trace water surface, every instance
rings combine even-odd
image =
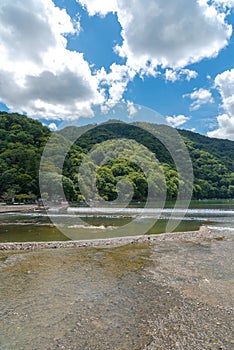
[[[69,240],[72,235],[79,239],[90,239],[115,237],[117,234],[114,229],[128,224],[134,219],[134,225],[128,230],[126,230],[126,235],[135,235],[139,224],[152,220],[155,214],[151,211],[146,212],[139,214],[137,208],[131,208],[114,215],[104,211],[97,214],[93,214],[89,211],[85,213],[84,210],[89,208],[82,208],[82,212],[77,211],[60,213],[52,212],[49,218],[46,212],[18,213],[12,213],[0,214],[0,242],[46,241],[61,240]],[[224,228],[234,228],[234,210],[229,208],[216,209],[210,208],[195,208],[184,211],[177,210],[174,220],[179,223],[175,231],[189,231],[198,230],[201,225],[209,225]],[[155,223],[147,233],[150,234],[156,234],[165,232],[168,221],[173,213],[172,209],[167,208],[162,211],[159,219],[155,218]],[[56,221],[57,227],[52,223]]]

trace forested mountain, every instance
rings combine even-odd
[[[82,198],[79,186],[86,186],[79,174],[82,162],[91,149],[96,159],[101,160],[99,165],[92,165],[92,158],[88,158],[88,166],[83,172],[83,178],[93,178],[93,172],[97,173],[97,185],[100,195],[107,200],[116,200],[118,190],[116,186],[119,180],[126,179],[133,185],[133,200],[144,201],[147,197],[149,186],[159,197],[162,191],[163,178],[165,175],[168,199],[175,199],[177,195],[178,185],[180,181],[173,158],[162,142],[159,141],[160,137],[170,139],[170,126],[145,123],[126,124],[111,121],[98,126],[91,125],[80,128],[74,127],[68,127],[55,134],[53,140],[49,146],[48,159],[44,165],[45,181],[51,182],[51,187],[43,195],[51,199],[56,191],[57,183],[63,179],[64,190],[69,201],[76,201]],[[9,114],[5,112],[0,112],[0,200],[9,200],[13,197],[18,201],[33,199],[40,197],[38,177],[41,155],[45,145],[51,134],[50,130],[39,122],[18,114]],[[226,140],[213,139],[185,130],[178,130],[189,152],[193,165],[194,177],[193,198],[197,199],[208,198],[234,198],[234,142]],[[66,157],[62,171],[56,165],[62,157],[61,151],[64,144],[69,151]],[[139,165],[140,157],[144,159],[144,165],[149,171],[146,177]],[[154,153],[158,160],[157,164],[153,162],[147,149]],[[122,146],[122,151],[116,153]],[[175,151],[182,152],[182,148]]]
[[[194,182],[193,198],[197,199],[210,198],[234,198],[234,141],[214,139],[189,131],[183,130],[178,130],[189,152],[193,164]],[[108,122],[86,132],[77,140],[76,145],[86,151],[91,149],[95,145],[107,140],[111,140],[121,138],[132,139],[143,145],[151,151],[155,153],[165,173],[167,184],[168,199],[172,199],[176,198],[178,186],[178,178],[173,158],[168,151],[155,135],[163,135],[163,138],[170,138],[170,127],[165,125],[160,125],[145,123],[126,124],[114,122]],[[72,140],[76,128],[67,128],[61,132],[69,138],[69,132]],[[126,176],[125,171],[117,176]],[[79,127],[76,135],[80,134]],[[110,162],[107,167],[111,168]],[[111,174],[115,176],[112,170]],[[124,164],[121,165],[124,169]]]
[[[39,164],[42,151],[50,134],[50,130],[37,121],[15,113],[13,114],[9,114],[5,112],[0,112],[0,199],[8,200],[17,195],[17,200],[24,200],[35,199],[39,196],[38,175]]]

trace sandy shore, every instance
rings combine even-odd
[[[117,246],[129,244],[146,243],[155,243],[165,241],[170,241],[191,242],[200,243],[205,241],[216,240],[221,240],[224,238],[220,232],[215,232],[211,230],[206,226],[202,226],[199,231],[180,232],[174,233],[168,233],[153,235],[130,236],[115,238],[100,239],[90,240],[66,241],[37,242],[20,242],[0,243],[0,251],[7,250],[14,251],[25,250],[48,249],[64,248],[87,247],[94,247]]]
[[[32,204],[28,204],[30,205],[0,205],[0,215],[1,213],[16,212],[24,212],[35,211],[33,210],[38,209],[38,205]]]

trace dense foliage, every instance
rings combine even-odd
[[[163,180],[165,176],[168,200],[177,198],[178,186],[184,180],[179,178],[173,158],[170,153],[159,139],[170,137],[170,126],[145,123],[128,124],[109,122],[99,126],[72,127],[68,127],[55,134],[47,146],[47,155],[42,168],[44,175],[42,183],[47,184],[46,189],[42,196],[48,198],[59,199],[58,185],[62,181],[64,190],[68,201],[76,201],[84,198],[82,193],[88,193],[92,187],[97,187],[98,192],[93,191],[93,199],[99,195],[106,200],[114,200],[118,197],[118,193],[127,193],[129,189],[125,186],[131,185],[133,201],[145,201],[150,191],[160,198],[163,192]],[[50,130],[39,122],[18,114],[9,114],[5,112],[0,112],[0,200],[9,200],[13,197],[18,201],[25,201],[40,197],[38,177],[41,156],[45,145],[51,134]],[[197,199],[210,198],[234,198],[234,141],[213,139],[185,130],[180,130],[179,132],[189,152],[193,164],[194,178],[193,197]],[[177,153],[183,158],[183,149],[175,145]],[[69,150],[67,157],[63,153],[64,147]],[[116,141],[122,139],[122,152],[121,144]],[[156,157],[156,163],[151,157]]]
[[[194,178],[193,199],[216,198],[234,198],[234,141],[214,139],[184,130],[178,130],[189,152],[193,166]],[[167,199],[175,199],[177,195],[179,180],[175,165],[172,156],[159,140],[160,133],[163,139],[170,138],[170,127],[163,125],[159,125],[147,123],[137,123],[132,125],[114,122],[108,122],[87,131],[79,138],[76,144],[86,151],[90,151],[95,144],[99,144],[106,140],[111,140],[121,138],[132,139],[144,146],[155,154],[161,165],[161,167],[164,171],[167,184]],[[126,163],[126,159],[121,161],[122,163],[121,167],[129,169],[128,175],[124,171],[122,176],[129,176],[133,170],[131,172]],[[66,137],[75,133],[75,127],[64,130]],[[109,165],[111,173],[109,178],[116,177],[115,173]],[[142,196],[137,196],[135,191],[134,200],[142,200]],[[175,151],[180,153],[180,148]],[[139,173],[139,178],[143,175]],[[77,130],[77,135],[79,134],[79,130]],[[113,164],[117,161],[116,159]]]
[[[191,159],[192,159],[194,175],[194,199],[207,198],[234,198],[234,142],[232,141],[209,138],[183,129],[180,133],[189,151]]]
[[[43,148],[50,134],[49,128],[45,127],[39,122],[18,114],[9,114],[5,112],[0,112],[0,198],[4,200],[11,200],[14,196],[17,201],[32,200],[39,196],[38,175],[39,164]]]

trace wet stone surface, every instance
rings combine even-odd
[[[230,301],[233,291],[231,271],[225,264],[230,264],[232,240],[216,242],[206,242],[206,247],[186,242],[162,242],[155,244],[144,243],[110,248],[93,247],[17,252],[0,252],[0,350],[31,349],[47,349],[114,350],[195,349],[230,350],[234,348],[233,325],[233,309]],[[213,287],[216,282],[221,284],[217,268],[220,268],[220,276],[229,293],[222,292],[219,297],[217,290]],[[205,276],[211,282],[211,288],[202,282]],[[219,262],[225,252],[226,259],[224,263]]]
[[[57,348],[70,349],[131,349],[142,348],[153,339],[148,331],[147,315],[154,303],[148,302],[146,292],[150,283],[144,278],[143,269],[149,261],[149,248],[144,246],[130,247],[126,246],[112,249],[81,249],[75,249],[54,251],[44,251],[21,254],[4,254],[9,256],[2,264],[1,277],[1,298],[0,302],[1,324],[0,349],[53,349]]]

